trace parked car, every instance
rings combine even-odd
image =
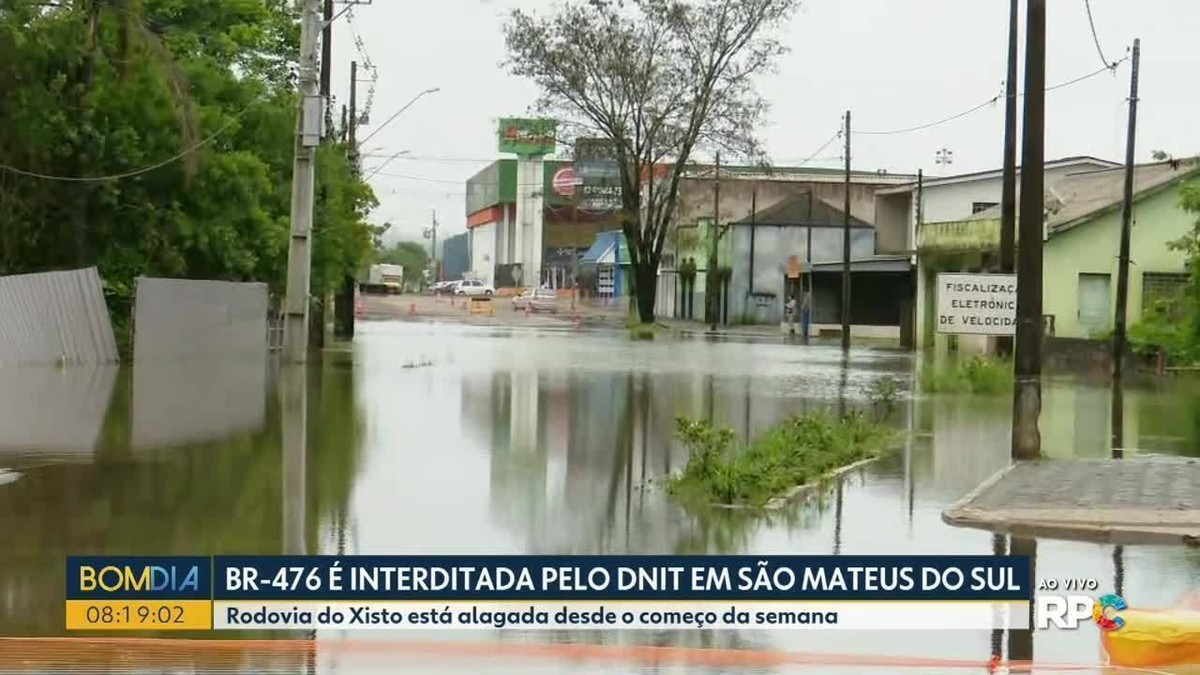
[[[464,280],[458,282],[452,292],[457,295],[470,296],[491,296],[495,295],[495,289],[490,285],[477,280]]]
[[[441,295],[453,293],[455,286],[460,282],[456,281],[439,281],[429,287],[429,292],[435,295]]]
[[[542,312],[557,313],[559,300],[557,295],[553,290],[540,288],[527,290],[512,300],[514,311],[524,311],[528,307],[531,312]]]

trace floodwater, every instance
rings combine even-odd
[[[837,347],[785,345],[776,340],[631,342],[624,333],[499,329],[446,324],[393,322],[361,324],[354,348],[328,351],[323,363],[298,372],[254,364],[7,370],[0,381],[0,636],[63,636],[63,557],[72,554],[172,555],[230,553],[657,554],[680,553],[813,554],[994,554],[997,543],[989,533],[945,526],[939,513],[1008,461],[1009,398],[947,395],[902,399],[894,424],[910,432],[897,451],[842,480],[819,500],[769,520],[691,516],[671,504],[652,482],[682,467],[687,455],[672,437],[675,417],[709,418],[751,436],[793,411],[864,406],[873,379],[889,373],[908,388],[914,368],[911,355],[882,351],[853,351],[846,367]],[[225,672],[666,673],[952,673],[985,667],[996,642],[1037,663],[1096,665],[1103,660],[1097,630],[1002,635],[986,631],[859,633],[828,631],[666,631],[650,633],[335,633],[253,637],[292,638],[279,649],[91,643],[0,643],[19,659],[0,658],[0,671],[31,669],[107,670],[145,664],[145,673],[191,665]],[[1091,577],[1140,606],[1167,607],[1200,584],[1200,551],[1166,547],[1124,547],[1042,540],[1035,542],[1037,578]],[[1200,388],[1177,382],[1127,389],[1124,398],[1125,457],[1159,453],[1200,456]],[[1058,458],[1109,456],[1110,393],[1104,383],[1047,380],[1041,425],[1044,452]],[[1146,672],[1091,667],[1073,672]]]

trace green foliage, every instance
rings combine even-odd
[[[627,325],[631,340],[639,341],[650,341],[654,340],[658,331],[658,325],[653,323],[649,324],[631,321]]]
[[[9,0],[0,12],[0,162],[18,171],[0,169],[0,275],[93,265],[99,267],[118,333],[126,334],[134,281],[139,276],[264,281],[277,296],[284,288],[289,227],[296,102],[293,77],[299,36],[292,3],[281,0],[78,0],[54,5],[33,0]],[[364,220],[376,201],[368,185],[350,170],[344,146],[333,141],[318,150],[312,293],[321,296],[370,259],[373,229]],[[69,181],[46,179],[29,173],[71,177],[116,176],[161,163],[156,169],[109,180]]]
[[[1189,272],[1189,280],[1182,293],[1177,297],[1144,309],[1142,319],[1130,328],[1128,337],[1131,349],[1146,356],[1163,350],[1171,362],[1180,365],[1190,365],[1200,362],[1200,180],[1194,180],[1182,187],[1180,207],[1199,217],[1187,235],[1169,244],[1171,248],[1184,254]]]
[[[868,393],[874,411],[879,418],[886,418],[894,414],[901,391],[900,381],[892,375],[883,375],[874,380]]]
[[[975,357],[969,359],[955,361],[941,368],[927,363],[922,369],[920,378],[922,389],[930,393],[960,393],[993,394],[1009,391],[1014,380],[1012,362],[1006,359]]]
[[[742,447],[734,447],[734,433],[728,428],[715,428],[707,422],[677,419],[677,434],[689,451],[689,460],[683,472],[670,480],[669,488],[672,494],[688,505],[741,505],[758,507],[798,486],[810,484],[840,468],[874,456],[892,437],[890,430],[857,411],[842,418],[822,413],[792,417],[780,423]]]
[[[427,269],[429,264],[429,256],[427,248],[418,242],[408,241],[400,241],[391,248],[384,249],[380,248],[375,250],[373,262],[403,265],[407,285],[409,279],[421,279],[423,271]]]
[[[1187,319],[1187,312],[1182,301],[1158,303],[1144,311],[1140,321],[1129,328],[1128,341],[1131,350],[1140,355],[1153,356],[1162,350],[1170,362],[1176,364],[1191,364],[1200,361],[1200,345],[1191,329],[1190,323]]]

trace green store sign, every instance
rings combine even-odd
[[[551,154],[557,149],[557,121],[552,119],[508,118],[500,119],[498,134],[498,152],[516,154],[522,156],[535,156]]]

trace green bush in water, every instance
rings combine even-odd
[[[689,460],[683,472],[669,481],[671,494],[687,503],[709,505],[716,504],[760,506],[798,486],[809,484],[838,469],[875,456],[892,435],[890,430],[858,412],[842,418],[823,413],[794,416],[776,425],[743,447],[734,447],[734,433],[729,429],[715,428],[707,422],[677,419],[677,434],[689,451]]]
[[[958,361],[946,368],[939,369],[932,365],[927,365],[922,369],[921,378],[922,389],[931,393],[968,393],[987,394],[1000,393],[1010,389],[1014,380],[1012,361],[1005,359],[974,357],[970,359]]]

